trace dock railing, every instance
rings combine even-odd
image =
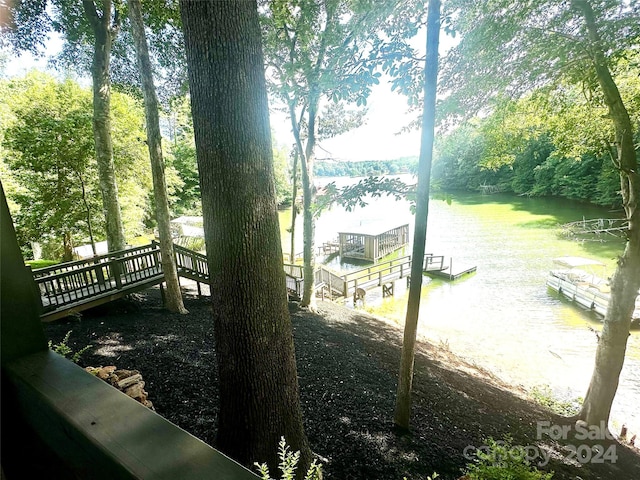
[[[385,283],[404,277],[409,276],[411,271],[411,256],[404,256],[399,258],[349,273],[343,276],[344,281],[343,296],[347,297],[360,288],[365,290],[374,286],[381,286]]]

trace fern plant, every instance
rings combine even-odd
[[[74,353],[72,349],[68,345],[69,340],[72,330],[69,330],[66,334],[61,342],[57,344],[53,344],[53,342],[49,339],[48,345],[49,349],[61,355],[66,358],[70,358],[74,363],[78,363],[82,355],[93,346],[89,345]]]

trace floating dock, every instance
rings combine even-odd
[[[452,258],[448,258],[437,256],[426,256],[423,272],[429,276],[451,281],[456,280],[466,275],[473,273],[477,270],[477,266],[472,266],[461,264],[456,264],[454,267]]]

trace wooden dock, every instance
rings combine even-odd
[[[356,228],[348,232],[338,232],[339,253],[341,257],[348,258],[368,260],[375,262],[389,254],[406,246],[409,242],[409,225],[405,224],[391,228],[387,225],[383,227],[379,225],[370,225]]]
[[[428,257],[425,263],[424,273],[432,277],[438,278],[450,281],[456,280],[466,275],[476,272],[478,266],[472,266],[461,264],[457,264],[454,266],[452,258],[438,257],[432,256],[433,261],[430,262]],[[437,261],[441,258],[440,262]]]
[[[42,310],[41,321],[50,321],[65,317],[163,282],[165,278],[160,259],[159,243],[154,242],[144,246],[106,254],[79,261],[60,264],[32,271],[40,296]],[[411,277],[411,256],[404,256],[345,274],[341,274],[321,265],[316,268],[314,283],[316,295],[347,298],[359,291],[366,291],[376,287],[382,287],[384,296],[393,295],[395,280]],[[174,244],[175,257],[179,276],[196,281],[201,295],[200,283],[210,284],[207,256]],[[454,280],[475,271],[476,267],[453,266],[452,260],[426,253],[422,262],[424,274],[448,280]],[[287,291],[290,298],[299,299],[304,289],[303,266],[284,263]]]

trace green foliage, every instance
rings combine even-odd
[[[474,0],[453,0],[445,3],[445,15],[450,14],[452,27],[461,38],[460,42],[448,52],[442,71],[441,84],[446,86],[449,94],[441,106],[442,113],[451,117],[469,116],[492,107],[491,101],[503,95],[514,99],[543,85],[573,84],[580,87],[589,99],[591,105],[598,105],[602,100],[596,79],[593,57],[584,53],[592,48],[582,13],[575,2],[556,2],[552,0],[514,3],[509,0],[497,0],[490,2],[478,2]],[[640,8],[636,2],[622,3],[606,0],[591,0],[600,37],[599,45],[612,63],[616,63],[636,48],[640,40],[640,24],[637,20]]]
[[[487,451],[477,450],[475,462],[467,466],[465,473],[470,480],[551,480],[553,477],[553,472],[549,473],[545,473],[538,470],[529,463],[526,459],[524,450],[512,445],[512,439],[508,437],[503,441],[495,441],[492,437],[487,440]]]
[[[76,245],[89,242],[89,221],[96,241],[104,239],[104,219],[94,151],[92,120],[92,93],[69,79],[61,82],[45,74],[34,72],[24,77],[1,81],[0,88],[4,94],[0,103],[0,112],[5,120],[2,126],[3,148],[0,159],[3,181],[16,223],[19,240],[24,248],[33,240],[46,245],[57,244],[61,249],[65,235]],[[143,232],[143,221],[150,209],[149,196],[152,187],[143,130],[143,113],[139,102],[123,94],[114,93],[112,100],[114,158],[126,235],[130,238]]]
[[[276,192],[276,201],[279,206],[286,206],[291,205],[292,199],[292,186],[290,178],[287,151],[282,147],[274,145],[273,148],[274,175]]]
[[[530,394],[534,401],[544,407],[555,413],[566,417],[570,417],[578,414],[584,399],[579,397],[574,399],[566,400],[559,399],[552,391],[548,385],[532,387]]]
[[[518,101],[504,101],[486,116],[469,120],[438,139],[433,169],[434,183],[447,191],[458,189],[477,191],[485,185],[495,186],[497,190],[535,196],[557,196],[614,208],[621,207],[619,175],[612,161],[615,156],[615,136],[604,106],[590,104],[581,88],[564,85],[555,89],[538,89]],[[614,74],[634,122],[640,125],[640,82],[637,75],[629,71],[628,61],[624,60],[615,65]],[[640,142],[640,133],[636,133],[636,142]],[[630,57],[637,58],[637,54],[629,53]]]
[[[296,472],[300,456],[300,452],[292,453],[284,437],[282,437],[279,443],[278,456],[280,462],[279,467],[281,474],[280,480],[294,480],[296,477]],[[321,465],[314,460],[310,466],[304,478],[306,480],[319,480],[322,478]],[[270,475],[268,465],[255,463],[256,466],[263,480],[275,480]]]
[[[8,189],[7,194],[19,208],[14,212],[20,243],[43,240],[47,237],[55,238],[61,246],[65,233],[75,237],[86,237],[88,220],[96,225],[100,222],[94,214],[100,211],[100,198],[97,192],[97,175],[93,166],[94,148],[91,121],[91,95],[70,80],[60,83],[48,76],[33,72],[23,79],[11,80],[6,82],[7,96],[3,100],[12,114],[4,130],[5,146],[5,160],[11,176],[16,180],[15,188]]]
[[[408,185],[399,179],[386,177],[370,176],[359,181],[358,183],[339,188],[332,182],[324,186],[322,195],[318,195],[315,207],[315,215],[319,215],[333,204],[338,204],[344,207],[347,211],[351,211],[357,207],[365,207],[370,198],[374,198],[383,196],[390,196],[397,200],[407,199],[415,204],[415,185]]]
[[[57,344],[53,344],[50,339],[48,343],[48,347],[56,353],[66,358],[70,358],[74,363],[78,363],[82,355],[93,346],[89,344],[78,351],[74,353],[72,348],[68,345],[70,336],[73,330],[69,330],[66,334],[61,342]]]
[[[25,264],[29,266],[33,269],[36,269],[48,267],[56,264],[59,263],[57,260],[51,260],[42,259],[38,260],[34,260],[26,261]]]
[[[192,121],[189,103],[187,95],[173,99],[166,122],[169,126],[169,142],[166,158],[167,167],[171,169],[171,176],[175,175],[176,179],[170,182],[170,176],[167,177],[168,188],[170,196],[170,210],[174,216],[189,215],[197,216],[202,214],[199,178]]]
[[[417,168],[418,157],[404,157],[399,159],[376,161],[317,161],[314,166],[314,171],[317,176],[330,177],[346,176],[350,177],[403,174],[414,173]]]

